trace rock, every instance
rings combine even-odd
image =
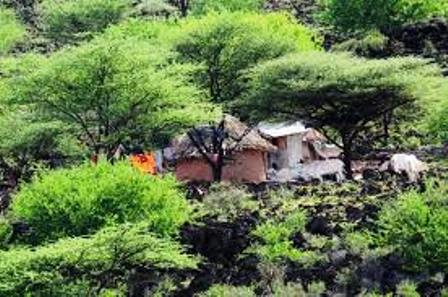
[[[330,225],[330,223],[328,219],[324,217],[320,216],[316,216],[311,219],[311,221],[307,224],[306,228],[309,232],[313,234],[329,236],[333,233],[333,229]]]
[[[337,266],[341,266],[346,260],[348,253],[346,250],[338,250],[330,253],[329,257],[332,264],[332,265]]]

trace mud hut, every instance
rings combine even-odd
[[[314,129],[305,127],[301,122],[285,123],[259,123],[258,128],[260,133],[271,141],[278,149],[268,155],[268,163],[269,167],[278,170],[287,168],[291,169],[296,168],[302,163],[308,163],[314,161],[336,158],[340,155],[341,150],[335,146],[328,143],[326,137]]]
[[[223,130],[225,137],[222,146],[225,157],[225,161],[222,171],[222,181],[241,183],[261,183],[267,180],[267,161],[268,153],[276,150],[276,147],[260,135],[257,129],[250,128],[234,117],[226,114],[223,121]],[[175,171],[177,179],[185,181],[210,182],[214,180],[213,170],[205,157],[186,133],[173,141],[173,146],[176,158]],[[203,126],[196,128],[203,136],[202,142],[208,148],[207,157],[212,160],[217,157],[213,155],[214,147],[214,128],[210,126]]]

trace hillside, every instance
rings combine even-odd
[[[448,296],[448,78],[448,4],[438,0],[89,0],[0,0],[0,297],[51,296],[133,297],[162,296],[184,297],[321,296]]]

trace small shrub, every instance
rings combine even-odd
[[[400,297],[420,297],[420,295],[417,291],[417,287],[415,283],[408,281],[403,281],[397,285],[397,288],[396,295]]]
[[[367,233],[355,232],[350,232],[345,235],[345,239],[344,242],[347,248],[352,254],[357,255],[364,255],[369,251],[369,247],[372,243],[372,238]]]
[[[199,297],[254,297],[256,296],[253,290],[253,288],[249,287],[242,287],[244,286],[237,287],[226,285],[213,285],[207,292],[197,295]]]
[[[279,266],[278,264],[270,263],[259,263],[258,269],[260,273],[261,279],[257,287],[263,291],[263,296],[281,297],[285,296],[292,297],[303,297],[301,296],[316,297],[321,296],[326,290],[325,284],[320,282],[312,282],[306,288],[300,283],[286,282],[286,266]]]
[[[17,219],[25,221],[33,229],[32,236],[26,240],[36,243],[46,240],[52,240],[66,236],[86,235],[96,231],[103,226],[118,223],[146,221],[153,232],[164,235],[175,233],[180,225],[184,223],[189,217],[189,207],[186,200],[178,188],[177,182],[171,177],[160,178],[146,175],[133,168],[126,162],[121,162],[114,165],[104,162],[94,166],[88,164],[76,168],[58,170],[46,173],[36,178],[32,183],[24,185],[15,196],[12,204],[11,215]]]
[[[297,261],[304,257],[306,253],[294,248],[291,239],[293,234],[304,230],[307,218],[305,212],[299,210],[286,217],[286,219],[282,221],[276,219],[272,219],[260,225],[251,233],[260,240],[260,243],[250,248],[248,251],[257,255],[264,261],[271,262],[280,262],[284,260],[289,259],[293,261]]]
[[[3,8],[0,4],[0,54],[6,53],[19,42],[23,40],[26,34],[26,30],[24,26],[18,20],[13,10]]]
[[[104,30],[108,25],[119,22],[131,4],[128,0],[44,0],[42,3],[42,25],[44,30],[49,37],[53,39],[62,41],[84,37],[90,33]]]
[[[315,282],[310,284],[306,290],[303,285],[298,283],[287,282],[289,283],[278,283],[274,286],[273,291],[272,297],[282,297],[286,296],[291,297],[304,297],[302,296],[311,297],[320,297],[325,291],[325,284],[320,282],[318,283]]]
[[[252,212],[258,209],[259,204],[245,188],[229,184],[214,184],[210,189],[209,194],[204,197],[201,207],[206,215],[209,215],[215,217],[220,221],[232,221],[244,214]]]
[[[194,15],[202,15],[206,14],[210,12],[219,12],[226,11],[230,12],[241,11],[254,11],[261,10],[263,6],[264,2],[263,0],[197,0],[192,2],[191,13]]]
[[[331,49],[334,51],[347,51],[352,52],[358,55],[368,57],[374,57],[384,55],[384,51],[388,41],[388,38],[378,31],[373,31],[366,34],[362,38],[358,39],[351,39],[342,43],[336,45]]]
[[[398,200],[384,207],[379,216],[378,227],[378,234],[376,234],[376,241],[381,246],[391,246],[407,260],[408,268],[418,271],[437,271],[442,270],[446,272],[448,268],[448,197],[447,199],[448,188],[445,183],[441,183],[438,187],[431,184],[427,184],[427,191],[423,193],[412,191],[401,195]]]
[[[12,227],[9,221],[3,217],[0,217],[0,249],[5,248],[11,237],[13,232]]]
[[[173,241],[166,239],[161,239],[154,235],[148,233],[146,224],[124,225],[106,228],[89,237],[64,239],[57,242],[32,249],[18,248],[7,251],[0,252],[0,295],[14,297],[35,296],[125,296],[112,293],[118,293],[125,287],[132,286],[132,267],[143,267],[156,271],[162,271],[166,269],[190,269],[196,267],[197,259],[184,254],[180,245]]]

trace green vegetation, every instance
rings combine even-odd
[[[192,2],[191,13],[194,15],[203,15],[212,12],[226,12],[245,11],[260,11],[264,4],[264,0],[197,0]]]
[[[256,296],[252,288],[246,287],[235,287],[224,285],[216,285],[211,288],[205,293],[204,293],[198,296],[201,297],[254,297]]]
[[[200,19],[190,21],[184,24],[182,37],[175,43],[175,48],[183,61],[196,63],[204,67],[198,73],[196,82],[208,92],[210,99],[214,102],[230,102],[240,95],[246,81],[243,76],[244,71],[260,62],[281,56],[288,53],[316,50],[320,46],[313,40],[317,38],[313,32],[303,26],[295,24],[289,16],[282,14],[259,15],[258,13],[232,13],[212,14]]]
[[[36,178],[32,183],[23,186],[14,198],[10,214],[15,220],[22,220],[31,226],[33,233],[23,240],[34,243],[39,243],[46,240],[52,240],[68,236],[88,235],[104,226],[120,223],[145,221],[152,232],[163,235],[175,234],[181,224],[187,221],[189,217],[189,207],[173,178],[169,177],[163,178],[147,176],[125,163],[120,163],[113,165],[101,162],[98,166],[86,165],[77,168],[52,171]]]
[[[87,296],[91,297],[186,296],[220,297],[287,296],[447,296],[448,250],[447,167],[448,115],[446,67],[448,59],[448,1],[433,0],[27,0],[0,0],[0,296],[29,297]],[[238,117],[250,128],[262,121],[299,121],[318,130],[343,151],[347,175],[357,177],[343,183],[268,183],[239,185],[214,182],[210,184],[180,183],[171,175],[177,164],[164,159],[164,170],[155,176],[145,174],[130,165],[129,156],[138,152],[154,152],[176,142],[176,137],[199,126],[215,126],[212,147],[204,157],[213,168],[235,161],[222,139],[231,138],[218,123],[225,113]],[[424,180],[413,184],[387,170],[384,162],[395,153],[412,153],[429,165]],[[270,164],[281,150],[266,156],[265,163]]]
[[[292,243],[291,238],[295,233],[303,231],[306,223],[306,216],[304,212],[299,210],[286,217],[283,221],[272,219],[260,225],[254,230],[253,235],[261,240],[261,243],[250,248],[249,252],[254,253],[260,257],[263,261],[272,262],[280,262],[289,259],[293,261],[297,261],[304,257],[304,253],[298,249],[294,248]]]
[[[127,287],[134,276],[134,272],[127,271],[127,267],[134,266],[144,267],[148,269],[175,269],[196,268],[197,259],[184,254],[182,248],[175,242],[147,233],[146,224],[133,226],[128,225],[106,228],[88,237],[68,238],[33,249],[18,248],[13,250],[0,252],[0,295],[5,296],[19,297],[26,296],[110,296],[104,294],[108,291],[116,291],[131,290],[134,288]],[[121,294],[117,296],[125,296]]]
[[[240,187],[230,184],[217,184],[211,186],[210,191],[200,204],[200,211],[202,215],[215,217],[219,221],[232,221],[244,215],[258,210],[259,206],[259,202],[255,200],[249,192],[244,187]]]
[[[42,25],[46,34],[51,38],[62,42],[66,42],[71,40],[82,39],[89,36],[89,34],[103,30],[109,25],[117,22],[124,17],[125,12],[130,8],[130,0],[44,0],[41,5],[42,13]]]
[[[2,139],[0,146],[0,161],[2,165],[0,169],[2,175],[15,185],[20,180],[29,180],[38,167],[55,168],[62,165],[77,164],[85,155],[86,151],[84,146],[76,139],[71,135],[70,130],[61,123],[56,121],[48,122],[36,122],[29,113],[16,111],[17,112],[6,112],[0,119],[0,139]]]
[[[4,54],[11,50],[17,43],[23,40],[26,34],[26,30],[24,26],[20,23],[15,14],[13,10],[3,8],[0,3],[0,55]]]
[[[144,145],[155,146],[163,144],[181,129],[212,118],[212,107],[201,101],[200,92],[188,83],[188,74],[191,69],[190,65],[171,65],[168,60],[169,53],[158,51],[149,43],[135,40],[123,40],[105,41],[100,40],[77,48],[62,51],[43,61],[40,67],[32,70],[17,79],[11,80],[10,88],[19,88],[10,99],[11,103],[30,107],[43,118],[57,119],[76,128],[78,136],[86,140],[88,147],[95,152],[102,151],[110,155],[119,144],[130,145]],[[134,59],[128,59],[129,54]]]
[[[313,123],[313,127],[319,129],[335,143],[340,143],[344,153],[344,162],[346,166],[346,173],[351,176],[351,163],[354,144],[361,132],[368,130],[371,124],[387,113],[411,106],[416,101],[423,101],[431,92],[431,85],[436,91],[441,81],[440,69],[430,65],[424,60],[412,58],[396,58],[385,60],[370,60],[359,58],[343,53],[312,53],[290,55],[260,64],[249,72],[250,88],[245,97],[240,103],[248,115],[257,120],[300,120]],[[337,137],[331,137],[333,131]]]
[[[422,1],[416,0],[377,0],[373,1],[369,0],[323,0],[324,6],[323,19],[340,30],[347,31],[353,31],[377,29],[387,30],[405,23],[422,20],[437,16],[448,16],[448,4],[437,0],[426,0]]]
[[[404,256],[407,260],[407,264],[409,268],[417,271],[442,271],[446,272],[448,268],[448,227],[447,223],[448,213],[448,209],[446,203],[447,185],[444,183],[439,186],[429,185],[425,193],[409,192],[402,195],[395,201],[383,209],[379,216],[378,225],[379,229],[378,234],[378,241],[380,245],[387,245],[391,246]]]

